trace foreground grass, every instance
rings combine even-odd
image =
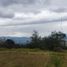
[[[0,67],[61,67],[59,66],[63,67],[67,67],[67,53],[65,52],[54,52],[44,51],[37,49],[0,49]]]

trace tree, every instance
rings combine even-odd
[[[32,48],[39,48],[40,47],[41,37],[39,36],[37,31],[34,31],[31,37],[31,41],[30,46]]]
[[[45,40],[46,48],[50,49],[48,50],[53,50],[59,47],[62,48],[66,47],[65,46],[64,42],[65,42],[64,38],[67,36],[63,33],[61,32],[52,32],[50,36],[46,37]]]
[[[5,37],[0,37],[0,48],[2,48],[6,39]]]
[[[9,39],[7,39],[4,44],[4,47],[8,48],[12,48],[16,47],[15,42],[13,40]]]

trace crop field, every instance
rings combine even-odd
[[[23,49],[19,48],[21,49],[0,49],[0,67],[67,67],[67,51],[62,52],[58,52],[44,51],[37,49]]]

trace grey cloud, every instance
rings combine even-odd
[[[37,13],[42,9],[44,8],[47,3],[48,5],[48,0],[0,0],[0,6],[5,9],[9,10],[9,9],[15,12],[19,12],[17,11],[22,12],[32,12]]]
[[[43,9],[48,9],[55,12],[65,12],[66,11],[67,13],[67,7],[66,7],[67,5],[67,1],[65,0],[0,0],[0,4],[2,8],[4,8],[9,9],[7,10],[11,9],[13,11],[18,12],[16,11],[25,12],[32,12],[36,13]],[[5,6],[6,6],[7,7],[5,7]]]
[[[20,4],[24,5],[28,4],[32,4],[36,3],[37,0],[0,0],[0,4],[3,6],[8,6],[14,4]]]
[[[47,7],[45,6],[49,4],[49,0],[0,0],[0,6],[5,7],[14,8],[15,9],[19,9],[16,7],[20,7],[19,11],[21,8],[24,12],[24,8],[26,11],[32,10],[30,11],[36,11],[40,9]],[[22,6],[19,6],[20,5]]]
[[[55,19],[48,20],[50,19],[46,20],[48,19],[37,20],[33,21],[28,21],[26,24],[25,22],[21,20],[21,23],[19,20],[17,24],[17,22],[13,20],[13,22],[8,23],[10,24],[0,25],[1,26],[6,26],[4,27],[9,26],[19,26],[32,25],[42,24],[49,23],[57,23],[61,22],[59,23],[67,21],[67,16],[63,17],[62,17]],[[22,23],[23,22],[25,23]]]
[[[0,18],[13,18],[14,16],[14,14],[12,13],[7,13],[3,12],[5,13],[0,12]]]
[[[14,4],[18,4],[27,5],[25,4],[29,5],[32,4],[30,5],[35,4],[46,4],[50,1],[48,0],[0,0],[0,4],[3,5],[9,5]]]
[[[13,4],[12,0],[0,0],[0,5],[5,6],[10,5],[12,2]]]
[[[28,9],[26,11],[33,9],[31,10],[34,11],[35,11],[41,8],[42,9],[49,8],[47,9],[53,10],[57,12],[62,12],[67,11],[66,9],[67,9],[66,5],[67,7],[67,0],[0,0],[0,5],[5,6],[3,7],[7,6],[6,7],[14,5],[18,5],[21,4],[23,7],[20,8],[24,10],[24,8]],[[18,6],[15,7],[17,8]],[[20,7],[21,6],[19,6],[19,7]],[[34,9],[35,8],[37,9]]]
[[[14,12],[13,12],[7,8],[2,8],[0,5],[0,18],[13,18],[14,16]]]
[[[18,13],[27,13],[28,12],[37,14],[38,13],[43,10],[43,11],[47,10],[57,12],[59,14],[61,12],[67,12],[67,0],[0,0],[0,18],[4,18],[2,19],[6,18],[10,18],[12,21],[9,22],[10,21],[6,21],[5,22],[3,25],[0,25],[0,33],[3,34],[7,33],[10,34],[12,32],[19,32],[32,33],[30,32],[34,30],[34,29],[41,32],[41,33],[44,32],[44,33],[47,32],[46,34],[48,34],[48,33],[53,31],[54,30],[60,30],[60,27],[57,27],[58,24],[60,24],[61,20],[64,24],[64,21],[67,21],[67,16],[60,18],[62,17],[59,18],[55,17],[57,18],[53,18],[49,20],[49,17],[48,19],[44,19],[40,20],[39,19],[37,20],[33,19],[33,21],[27,21],[27,23],[25,23],[21,17],[22,20],[18,19],[20,20],[16,19],[16,21],[12,19],[15,19],[13,18],[15,13],[17,12]],[[66,29],[64,26],[65,32],[66,30],[67,26]],[[8,22],[10,23],[8,25]]]
[[[9,27],[5,27],[2,29],[0,31],[3,30],[2,32],[4,32],[5,31],[6,33],[6,29],[8,33],[13,32],[19,32],[32,33],[34,29],[35,30],[38,30],[36,31],[41,32],[39,33],[44,35],[44,32],[46,36],[49,32],[61,29],[58,27],[58,25],[59,23],[54,22],[56,23],[51,23],[41,24],[33,25],[21,26],[15,26]]]
[[[67,8],[53,8],[55,9],[51,9],[49,10],[55,12],[60,13],[67,12]]]
[[[60,13],[61,12],[67,12],[67,0],[49,0],[49,2],[48,9],[52,11]]]

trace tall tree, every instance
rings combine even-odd
[[[35,48],[39,48],[40,46],[41,38],[38,33],[37,31],[34,31],[31,37],[31,43],[30,47]]]
[[[65,42],[64,44],[65,40],[63,39],[67,36],[63,33],[61,32],[52,32],[51,35],[46,38],[45,37],[45,42],[48,49],[53,50],[58,47],[63,48],[65,47]]]

